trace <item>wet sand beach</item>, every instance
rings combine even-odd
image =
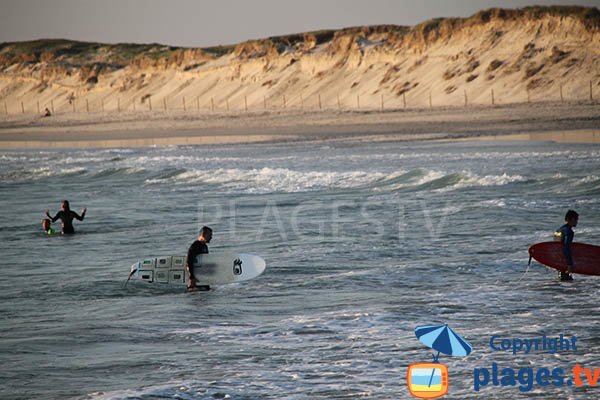
[[[58,114],[48,117],[25,115],[0,117],[0,148],[75,147],[129,147],[198,144],[213,144],[278,141],[359,139],[367,141],[392,141],[446,139],[470,139],[545,140],[599,143],[600,107],[596,102],[556,103],[513,104],[493,107],[483,106],[465,108],[399,109],[382,111],[304,110],[293,109],[243,113],[143,112]]]

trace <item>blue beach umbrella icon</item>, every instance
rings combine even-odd
[[[440,353],[452,356],[466,356],[470,354],[472,350],[472,346],[465,340],[447,325],[431,325],[427,326],[420,326],[415,329],[415,333],[418,339],[424,344],[430,348],[437,351],[437,355],[433,355],[434,361],[437,364]],[[430,387],[433,378],[433,370],[429,383]]]
[[[415,329],[415,333],[417,337],[422,343],[431,348],[438,351],[438,354],[434,356],[434,362],[438,362],[439,354],[441,353],[452,356],[466,356],[470,354],[472,350],[472,346],[465,340],[447,325],[430,325],[428,326],[420,326]]]

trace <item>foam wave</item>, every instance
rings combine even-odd
[[[600,181],[600,177],[599,177],[595,175],[588,175],[588,176],[578,179],[575,183],[575,185],[584,185],[592,183],[599,183]]]
[[[505,185],[516,182],[522,182],[527,180],[526,178],[520,175],[509,175],[505,173],[501,175],[486,175],[481,177],[468,173],[461,183],[461,185],[466,186],[500,186]]]
[[[23,155],[22,155],[1,154],[0,157],[0,162],[12,163],[17,162],[21,162],[29,160],[29,158]]]
[[[38,168],[26,169],[24,168],[0,173],[0,181],[10,183],[14,183],[38,180],[51,177],[81,175],[88,171],[84,168],[79,167],[71,168],[61,168],[55,169],[47,167],[40,167]]]
[[[221,169],[212,170],[175,170],[157,177],[146,179],[145,183],[151,185],[172,184],[213,185],[222,186],[229,189],[257,193],[280,192],[295,192],[325,189],[338,189],[361,188],[377,191],[416,190],[445,190],[464,187],[477,186],[498,186],[527,180],[523,176],[506,174],[479,176],[466,172],[459,173],[455,172],[450,173],[441,171],[418,169],[410,171],[398,171],[390,173],[361,171],[338,172],[332,171],[298,171],[282,168],[268,168],[244,170],[240,169]]]
[[[467,172],[455,172],[451,173],[433,170],[429,171],[423,170],[413,170],[399,177],[384,189],[400,190],[402,189],[425,190],[449,190],[468,187],[502,186],[510,183],[526,181],[526,178],[520,175],[509,175],[505,173],[501,175],[490,175],[480,176]]]
[[[242,190],[252,192],[294,192],[327,188],[350,188],[363,186],[388,177],[383,173],[375,173],[363,171],[345,172],[296,171],[283,168],[263,168],[246,170],[238,169],[220,169],[204,171],[194,170],[188,170],[169,177],[160,177],[146,180],[146,184],[165,184],[169,183],[180,184],[212,184],[224,186],[233,190]]]

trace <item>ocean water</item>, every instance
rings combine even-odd
[[[328,142],[109,149],[15,150],[0,152],[0,254],[0,397],[4,399],[356,399],[408,399],[407,370],[409,364],[432,361],[432,351],[418,341],[413,331],[418,325],[447,324],[470,343],[474,351],[467,357],[439,356],[449,371],[449,398],[538,398],[587,399],[597,397],[598,387],[573,384],[573,366],[600,367],[600,278],[576,275],[574,283],[558,283],[555,272],[535,263],[528,267],[528,245],[549,240],[569,207],[581,213],[575,241],[600,245],[600,146],[543,142],[379,142],[345,140]],[[209,292],[186,293],[180,289],[140,283],[124,285],[131,264],[145,257],[185,253],[203,224],[215,229],[210,252],[233,250],[258,254],[267,261],[267,272],[257,279],[242,284],[218,286]],[[40,227],[46,208],[54,214],[65,197],[76,212],[87,206],[85,222],[75,222],[75,236],[45,236]],[[561,338],[577,337],[576,347],[553,353],[547,351],[496,351],[490,347],[490,338],[507,339]],[[475,381],[493,373],[492,365],[516,370],[514,380],[490,381],[475,391]],[[534,374],[543,369],[564,371],[563,385],[559,379],[535,381]]]

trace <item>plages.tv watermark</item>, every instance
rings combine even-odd
[[[552,367],[536,364],[536,356],[577,353],[582,345],[576,336],[563,334],[551,335],[543,335],[532,337],[508,337],[501,335],[492,335],[487,343],[491,352],[491,358],[500,353],[518,358],[512,366],[493,361],[489,365],[474,367],[472,389],[476,394],[486,387],[486,399],[494,388],[513,388],[522,393],[527,393],[532,391],[545,392],[552,396],[552,389],[564,387],[597,387],[600,382],[600,368],[573,361],[567,367],[561,366]],[[425,399],[440,398],[453,391],[449,368],[438,361],[440,353],[452,356],[466,357],[464,363],[469,363],[468,356],[474,348],[467,341],[446,325],[418,326],[415,332],[420,341],[437,352],[432,362],[412,363],[407,369],[407,387],[410,395],[415,398]],[[523,358],[527,358],[526,366],[522,366],[524,362]]]
[[[433,241],[439,240],[447,231],[451,217],[459,208],[447,202],[442,204],[424,201],[404,200],[393,201],[372,199],[358,200],[333,200],[282,201],[247,199],[242,198],[219,201],[202,201],[198,203],[196,219],[199,227],[206,225],[216,227],[230,238],[249,242],[262,239],[265,235],[285,241],[292,239],[309,237],[319,239],[327,238],[342,241],[355,237],[357,228],[363,233],[368,233],[371,239],[404,240],[410,237],[410,225],[418,221],[421,238],[429,239]]]
[[[476,393],[487,386],[504,387],[517,387],[520,392],[529,392],[536,387],[545,388],[572,386],[580,387],[585,386],[595,387],[599,383],[600,375],[600,368],[594,368],[577,363],[566,368],[562,367],[549,368],[545,367],[519,367],[507,366],[492,362],[490,366],[474,368],[473,373],[473,387]],[[577,337],[561,334],[557,336],[543,336],[528,338],[509,338],[496,335],[492,336],[489,341],[489,348],[494,353],[502,352],[514,355],[526,355],[530,357],[537,353],[543,353],[552,354],[574,352],[578,350],[579,343]]]

